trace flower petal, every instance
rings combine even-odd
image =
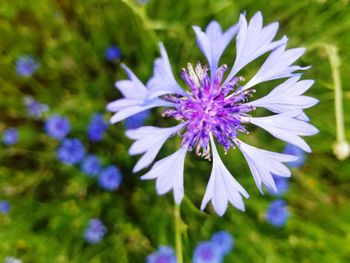
[[[244,204],[241,194],[246,198],[250,197],[249,196],[242,186],[235,180],[227,169],[224,165],[217,151],[214,140],[212,136],[210,136],[213,158],[213,165],[212,170],[205,194],[201,206],[202,211],[206,206],[209,201],[212,200],[212,204],[214,209],[219,216],[221,216],[226,212],[227,206],[228,201],[234,206],[240,210],[244,210]]]
[[[162,95],[171,94],[177,94],[187,96],[186,92],[182,89],[176,81],[172,72],[168,56],[163,44],[161,42],[159,45],[160,47],[161,57],[156,59],[154,63],[154,72],[152,78],[148,81],[147,86],[149,89],[149,94],[148,96],[150,99],[158,97]]]
[[[196,35],[197,43],[199,47],[207,59],[208,61],[212,79],[215,77],[216,72],[220,58],[223,53],[225,49],[232,39],[237,33],[239,26],[238,24],[231,26],[227,31],[223,33],[220,24],[214,20],[209,23],[204,33],[199,26],[193,26],[193,31],[194,29]]]
[[[291,174],[290,170],[282,163],[294,161],[298,159],[296,156],[288,155],[259,149],[253,146],[244,143],[240,140],[236,139],[235,143],[241,151],[247,161],[257,186],[261,193],[263,193],[262,184],[266,185],[270,189],[276,192],[277,190],[273,177],[273,174],[277,176],[289,177]]]
[[[311,149],[303,139],[298,136],[309,136],[314,135],[319,132],[316,128],[307,122],[296,119],[300,114],[300,112],[296,112],[290,112],[278,114],[272,116],[264,117],[253,117],[249,118],[251,123],[260,127],[264,129],[277,138],[289,143],[297,146],[307,152],[311,152]]]
[[[180,204],[184,194],[183,180],[184,170],[184,164],[185,156],[187,152],[187,148],[182,148],[174,153],[156,162],[150,171],[141,177],[142,180],[156,179],[156,189],[158,194],[162,195],[168,192],[173,189],[174,198],[177,204]]]
[[[265,53],[270,51],[286,43],[288,38],[284,37],[280,40],[276,41],[272,41],[277,33],[279,27],[277,22],[272,23],[265,27],[263,27],[263,20],[261,12],[257,12],[251,19],[248,25],[244,15],[240,15],[239,26],[239,31],[236,40],[236,45],[237,49],[236,54],[236,59],[231,71],[228,76],[225,82],[226,83],[232,79],[243,67],[251,62]]]

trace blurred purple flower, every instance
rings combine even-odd
[[[286,204],[285,201],[281,200],[277,200],[272,202],[271,202],[265,215],[266,220],[271,224],[278,228],[283,227],[286,223],[289,217],[289,212]]]
[[[4,200],[0,201],[0,213],[3,214],[7,214],[9,212],[10,208],[10,203],[8,201]]]
[[[221,231],[214,234],[213,235],[211,240],[218,248],[223,256],[230,252],[232,249],[234,244],[234,240],[232,236],[229,232],[225,231]]]
[[[99,172],[101,168],[101,164],[99,158],[95,155],[89,155],[85,157],[81,165],[81,169],[86,175],[91,176],[96,176]]]
[[[141,112],[134,115],[130,117],[125,120],[125,125],[127,129],[135,129],[140,127],[143,126],[144,122],[149,118],[150,114],[150,110],[146,110],[146,111]]]
[[[121,51],[120,50],[117,46],[113,45],[112,45],[108,47],[105,52],[105,56],[108,61],[114,61],[120,59],[121,55]]]
[[[175,255],[174,251],[171,247],[165,246],[160,246],[157,251],[151,254],[147,257],[146,263],[177,263],[176,255]]]
[[[276,186],[276,191],[273,190],[268,188],[267,189],[270,194],[278,196],[282,195],[288,190],[289,184],[289,177],[282,177],[273,175],[273,178],[275,182]]]
[[[76,164],[83,160],[83,159],[85,155],[85,148],[79,139],[73,138],[75,139],[65,139],[62,141],[60,146],[57,151],[57,155],[58,159],[64,163],[69,164]]]
[[[61,140],[65,138],[70,131],[71,129],[70,123],[68,119],[68,118],[60,116],[61,115],[53,115],[46,120],[44,127],[46,133],[50,136],[59,140]]]
[[[93,115],[88,126],[88,132],[87,130],[88,137],[91,141],[96,142],[100,141],[103,139],[105,132],[108,127],[108,123],[104,120],[102,115],[97,113]]]
[[[100,173],[98,181],[101,188],[106,189],[104,190],[112,191],[118,189],[121,183],[122,179],[121,173],[117,167],[113,165],[103,169]]]
[[[290,144],[287,144],[284,150],[284,153],[287,154],[295,156],[298,158],[297,160],[290,162],[287,163],[288,166],[297,168],[302,166],[304,164],[306,157],[306,155],[304,151],[298,147],[294,145]]]
[[[105,225],[98,219],[94,218],[89,221],[89,224],[84,233],[85,240],[89,243],[94,244],[99,243],[107,232],[107,229]]]
[[[28,115],[34,117],[41,117],[43,113],[48,111],[49,109],[49,108],[46,104],[40,103],[30,96],[25,96],[24,99],[25,107],[26,105]]]
[[[19,138],[18,130],[14,128],[10,128],[10,129],[5,130],[3,134],[3,143],[6,145],[12,145],[17,143]]]
[[[219,249],[217,245],[212,242],[206,241],[208,242],[203,242],[199,243],[194,252],[193,259],[193,263],[221,263],[223,259],[223,256],[220,249]]]
[[[33,57],[29,55],[25,55],[17,59],[16,64],[16,70],[19,76],[28,77],[35,73],[36,71],[39,67],[39,65]]]

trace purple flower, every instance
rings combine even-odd
[[[23,56],[17,59],[16,64],[16,70],[19,76],[28,77],[35,73],[36,71],[39,67],[39,65],[33,57],[29,55],[25,55],[27,56]]]
[[[97,156],[93,155],[89,155],[87,156],[86,156],[81,165],[81,169],[86,175],[91,176],[96,176],[99,172],[101,168],[101,164],[100,161]]]
[[[121,52],[119,48],[113,45],[107,48],[105,52],[105,56],[108,61],[114,61],[120,59],[121,55]]]
[[[212,236],[212,237],[211,241],[216,245],[222,255],[225,255],[231,251],[233,247],[234,243],[234,241],[232,235],[226,231],[221,231],[216,233]]]
[[[40,103],[30,96],[26,96],[24,99],[25,107],[26,105],[28,115],[34,117],[41,117],[44,112],[48,111],[49,108],[48,107],[46,104]]]
[[[99,114],[94,114],[88,126],[88,129],[87,133],[90,140],[94,142],[97,142],[102,140],[104,136],[105,132],[108,127],[108,125],[103,118],[103,116]]]
[[[17,143],[19,138],[18,130],[14,128],[10,128],[10,129],[5,130],[3,134],[3,143],[6,145],[12,145]]]
[[[265,217],[268,222],[276,227],[281,227],[285,225],[288,218],[289,218],[289,214],[286,203],[282,200],[277,200],[272,202],[271,202],[265,215]]]
[[[135,129],[141,127],[150,115],[150,111],[148,110],[147,110],[136,114],[130,117],[125,120],[125,125],[127,129]]]
[[[251,125],[259,126],[275,137],[310,152],[310,148],[300,136],[311,136],[319,131],[308,122],[303,110],[317,104],[317,99],[301,95],[312,86],[314,80],[300,80],[303,70],[308,68],[293,64],[305,52],[305,48],[286,49],[287,37],[274,41],[278,28],[277,22],[264,26],[261,12],[257,12],[248,23],[244,15],[240,16],[239,22],[224,32],[216,21],[211,21],[204,32],[197,26],[193,26],[199,47],[208,61],[208,65],[197,64],[193,66],[189,63],[187,69],[183,69],[181,76],[187,89],[183,89],[176,80],[172,72],[168,56],[163,44],[160,44],[161,57],[156,59],[154,65],[154,74],[145,86],[133,73],[130,69],[123,65],[128,76],[127,80],[117,81],[116,86],[124,97],[108,104],[106,109],[115,113],[110,121],[116,123],[136,114],[157,107],[166,107],[161,116],[174,119],[180,123],[172,127],[163,128],[148,126],[126,131],[126,136],[135,141],[129,150],[130,155],[142,155],[132,171],[137,172],[147,167],[153,162],[164,143],[175,134],[182,138],[179,150],[155,163],[149,172],[140,178],[144,180],[156,179],[156,189],[159,196],[173,190],[175,201],[179,204],[182,200],[184,193],[184,162],[186,153],[193,151],[200,157],[213,161],[211,174],[201,206],[202,211],[210,200],[216,213],[222,217],[230,203],[240,210],[244,210],[243,197],[248,198],[248,194],[227,170],[218,153],[216,142],[223,147],[225,152],[235,148],[241,151],[249,166],[258,189],[263,193],[262,186],[277,191],[273,176],[289,177],[291,173],[284,163],[297,160],[295,156],[260,149],[245,143],[239,139],[242,134],[248,134]],[[259,100],[251,100],[254,94],[253,87],[266,81],[287,79]],[[270,53],[256,74],[246,82],[239,71],[251,62],[266,53]],[[236,34],[236,58],[231,69],[219,64],[222,53]],[[263,117],[253,117],[256,108],[264,108],[275,114]]]
[[[287,144],[284,150],[284,153],[287,154],[292,155],[297,157],[297,160],[290,162],[288,162],[288,166],[291,167],[296,167],[294,168],[300,167],[304,164],[305,160],[305,153],[303,150],[296,146],[291,144]]]
[[[50,117],[49,117],[45,124],[44,128],[46,133],[50,136],[59,140],[61,140],[65,138],[70,131],[71,129],[70,123],[68,119],[64,117],[58,115],[54,115]]]
[[[213,242],[201,242],[196,248],[194,252],[193,259],[193,263],[221,263],[222,261],[223,256],[220,250]]]
[[[57,156],[59,160],[67,164],[72,164],[70,165],[76,164],[83,160],[83,159],[85,155],[85,148],[79,139],[73,138],[75,139],[65,139],[62,141],[60,146],[57,151]]]
[[[267,188],[268,192],[274,195],[275,195],[279,196],[283,194],[288,190],[289,182],[289,178],[287,177],[282,177],[273,175],[274,182],[275,182],[277,192],[271,189]]]
[[[147,257],[146,263],[177,263],[176,255],[175,255],[174,251],[171,247],[165,246],[160,246],[158,250]]]
[[[121,174],[118,168],[113,165],[110,166],[102,170],[99,176],[98,182],[99,182],[100,187],[108,191],[113,191],[119,188],[120,184],[121,184],[122,178]]]
[[[0,213],[2,214],[6,214],[8,213],[10,209],[10,205],[8,201],[4,200],[0,201]]]
[[[107,229],[105,225],[98,219],[94,218],[89,221],[89,224],[84,233],[85,240],[89,243],[94,244],[99,243],[107,232]]]

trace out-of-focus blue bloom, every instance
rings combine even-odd
[[[273,175],[273,178],[275,182],[276,186],[277,192],[276,192],[271,189],[267,188],[268,192],[273,195],[279,196],[283,194],[287,191],[289,184],[289,179],[288,177],[284,177]]]
[[[141,127],[150,115],[150,110],[146,110],[146,111],[141,112],[134,115],[126,119],[125,124],[126,128],[129,129],[135,129]]]
[[[221,252],[222,255],[225,255],[232,250],[234,244],[234,240],[232,236],[229,232],[225,231],[222,231],[215,233],[212,237],[211,241],[216,245]]]
[[[10,205],[8,201],[4,200],[3,200],[1,201],[0,202],[0,213],[4,214],[8,213],[10,209]]]
[[[287,220],[289,217],[289,212],[286,204],[285,201],[281,200],[278,200],[271,202],[265,215],[265,217],[268,222],[276,227],[281,227],[285,225]]]
[[[18,74],[18,75],[22,76],[27,77],[31,76],[32,74],[36,72],[36,71],[39,67],[39,65],[33,57],[29,55],[25,55],[27,56],[23,56],[17,59],[16,64],[16,70]]]
[[[45,123],[45,124],[44,128],[46,133],[50,136],[59,140],[61,140],[66,137],[66,135],[70,132],[71,128],[69,120],[65,117],[64,117],[57,115],[52,115]]]
[[[103,169],[100,174],[99,177],[99,183],[100,187],[106,190],[111,191],[118,189],[122,180],[122,178],[121,174],[119,170],[116,166],[112,165],[108,167]]]
[[[121,52],[119,48],[114,45],[112,45],[107,48],[105,52],[105,56],[108,61],[114,61],[120,59],[121,56]]]
[[[19,258],[12,257],[8,256],[10,257],[6,257],[4,261],[4,263],[22,263],[22,260],[18,259]]]
[[[40,103],[30,96],[25,96],[24,99],[25,107],[26,105],[28,115],[34,117],[41,117],[43,113],[49,110],[49,108],[46,104]]]
[[[173,249],[171,247],[165,246],[160,246],[158,250],[147,257],[146,263],[177,263],[177,259]]]
[[[202,242],[196,247],[193,258],[193,263],[221,263],[223,258],[223,256],[220,249],[219,249],[217,245],[212,242],[206,241],[208,242]]]
[[[81,165],[81,170],[87,175],[92,176],[96,176],[99,172],[101,168],[101,164],[99,158],[95,155],[90,155],[86,156]]]
[[[57,151],[57,156],[59,160],[67,164],[76,164],[83,160],[83,159],[85,155],[85,148],[84,146],[79,139],[73,138],[75,139],[65,139],[62,141],[60,146]]]
[[[10,129],[5,130],[3,134],[3,143],[6,145],[12,145],[17,143],[19,138],[18,130],[14,128],[10,128]]]
[[[89,221],[89,224],[84,233],[85,240],[90,243],[93,244],[99,243],[107,232],[107,229],[105,225],[98,219],[94,218]]]
[[[140,4],[146,4],[150,1],[148,0],[137,0],[137,3]]]
[[[287,165],[291,167],[300,167],[304,164],[306,156],[305,152],[303,150],[296,146],[291,144],[287,144],[284,150],[284,153],[296,156],[298,159],[294,161],[288,163]]]
[[[104,120],[102,115],[100,114],[94,114],[88,126],[88,131],[87,131],[89,139],[94,142],[97,142],[102,140],[106,130],[108,127],[108,123]]]

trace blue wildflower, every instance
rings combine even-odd
[[[146,4],[150,1],[148,0],[137,0],[137,3],[140,4]]]
[[[17,143],[19,138],[18,130],[14,128],[10,128],[10,129],[5,130],[3,136],[3,143],[6,145],[12,145]]]
[[[273,195],[277,195],[278,196],[283,194],[288,190],[289,184],[289,178],[287,177],[282,177],[274,175],[273,174],[273,178],[276,186],[276,193],[274,190],[267,188],[268,192]]]
[[[19,76],[28,77],[35,73],[36,71],[39,67],[39,65],[33,57],[29,55],[25,55],[27,56],[23,56],[17,59],[16,64],[16,70]]]
[[[111,191],[118,189],[122,180],[122,178],[121,174],[119,170],[116,166],[112,165],[108,167],[103,169],[100,173],[99,178],[99,183],[100,187],[106,190]]]
[[[96,176],[99,172],[101,168],[101,164],[99,159],[97,156],[93,155],[89,155],[87,156],[86,156],[81,165],[81,170],[87,175],[92,176]]]
[[[194,252],[193,259],[193,263],[221,263],[223,258],[223,256],[220,250],[213,242],[207,242],[201,242],[196,248]]]
[[[64,117],[57,115],[53,115],[46,120],[44,128],[46,133],[50,136],[59,140],[61,140],[66,137],[69,132],[70,132],[71,128],[69,120],[65,117]]]
[[[121,52],[119,48],[113,45],[112,45],[108,47],[105,52],[105,56],[108,61],[114,61],[120,59],[121,55]]]
[[[127,129],[135,129],[141,127],[150,115],[150,111],[148,110],[141,112],[134,115],[130,117],[125,120],[125,125]]]
[[[94,114],[88,126],[88,132],[87,130],[88,137],[91,141],[96,142],[100,141],[103,139],[105,132],[108,127],[108,125],[106,121],[104,120],[102,115],[100,114]]]
[[[298,168],[296,167],[300,167],[304,164],[306,156],[304,151],[298,147],[295,147],[297,146],[291,144],[287,144],[284,150],[284,153],[287,154],[295,156],[299,159],[296,160],[291,162],[288,162],[288,166]]]
[[[84,233],[85,240],[89,243],[94,244],[99,243],[107,232],[107,229],[105,225],[98,219],[94,218],[94,219],[89,220],[89,224]]]
[[[23,261],[17,258],[8,256],[8,257],[5,258],[4,263],[23,263]]]
[[[229,232],[225,231],[222,231],[215,233],[212,237],[211,241],[216,245],[221,252],[222,255],[225,255],[232,250],[234,244],[234,240],[232,236]]]
[[[281,200],[277,200],[272,202],[271,202],[265,215],[265,217],[268,222],[276,227],[281,227],[285,225],[287,220],[289,217],[289,213],[285,201]]]
[[[30,96],[26,96],[24,99],[25,107],[26,105],[28,115],[34,117],[41,117],[43,113],[49,110],[49,108],[46,104],[40,103]]]
[[[171,247],[165,246],[160,246],[157,251],[151,254],[147,257],[146,263],[177,263],[177,259],[173,249]]]
[[[57,156],[59,160],[67,164],[76,164],[83,160],[83,159],[85,155],[85,149],[83,145],[79,139],[73,138],[75,139],[65,139],[62,141],[60,146],[57,151]]]
[[[238,23],[224,32],[217,21],[211,21],[204,32],[199,26],[193,26],[199,47],[208,61],[208,66],[188,64],[188,69],[183,69],[181,75],[187,90],[180,86],[173,74],[167,53],[164,46],[160,44],[161,57],[156,59],[154,65],[154,74],[145,86],[127,66],[123,65],[129,79],[119,81],[115,84],[124,97],[108,104],[106,109],[114,113],[110,123],[117,123],[138,113],[156,107],[166,107],[161,116],[173,118],[180,123],[174,127],[162,128],[148,126],[126,131],[126,136],[135,141],[129,150],[130,155],[143,154],[132,171],[137,172],[147,167],[153,162],[164,143],[173,135],[178,135],[182,138],[179,150],[156,163],[141,179],[145,180],[156,179],[157,193],[161,195],[173,190],[175,202],[180,204],[184,195],[184,161],[187,153],[193,151],[200,157],[213,160],[211,175],[201,205],[202,211],[210,201],[216,213],[222,217],[230,203],[238,209],[244,210],[243,197],[248,198],[248,194],[229,172],[219,156],[215,141],[227,151],[235,148],[242,152],[247,162],[257,186],[261,192],[263,185],[273,190],[277,190],[272,175],[287,177],[292,175],[284,163],[297,160],[295,156],[260,149],[245,143],[239,139],[241,134],[247,134],[251,125],[259,126],[278,139],[297,146],[307,152],[312,150],[300,136],[308,136],[316,134],[318,130],[305,120],[304,109],[314,106],[318,101],[313,98],[301,95],[313,85],[314,80],[300,80],[302,71],[309,68],[293,65],[306,50],[302,48],[286,49],[287,37],[274,41],[278,28],[278,22],[264,27],[262,14],[257,11],[248,24],[245,15],[241,15]],[[246,65],[266,53],[270,53],[256,75],[246,82],[240,72]],[[254,93],[253,87],[261,83],[288,78],[262,98],[250,101]],[[221,55],[236,34],[236,58],[231,69],[224,65],[219,64]],[[264,108],[275,114],[264,117],[253,117],[256,108]]]
[[[10,208],[10,205],[8,201],[4,200],[0,201],[0,212],[1,214],[5,214],[9,212]]]

